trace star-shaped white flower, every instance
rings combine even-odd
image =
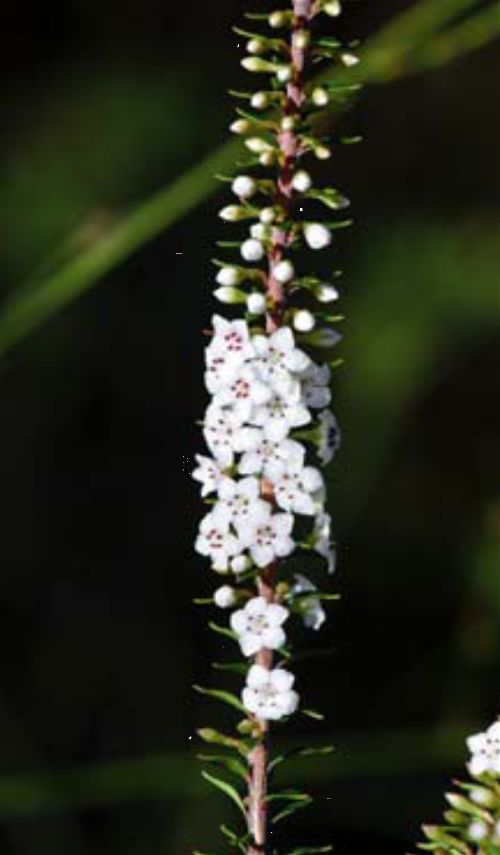
[[[326,619],[326,614],[321,604],[321,600],[317,597],[302,597],[299,602],[302,617],[305,627],[318,631]],[[317,589],[315,585],[305,576],[301,574],[294,574],[295,582],[292,588],[292,594],[303,594],[314,593]]]
[[[271,389],[259,377],[254,364],[250,362],[240,366],[228,383],[220,388],[214,396],[213,402],[217,407],[230,406],[246,422],[249,418],[253,407],[259,406],[268,402],[272,395]]]
[[[212,316],[212,325],[214,334],[209,346],[206,349],[207,352],[223,352],[231,354],[234,358],[238,359],[242,362],[254,356],[254,349],[251,342],[247,323],[243,320],[238,320],[230,321],[218,315]]]
[[[255,407],[249,420],[252,424],[263,428],[265,436],[276,443],[285,439],[292,429],[307,424],[311,421],[311,414],[300,398],[300,391],[298,387],[289,394],[281,394],[275,391],[267,402],[259,406]]]
[[[289,375],[297,374],[306,370],[311,362],[309,356],[295,346],[294,335],[290,327],[284,326],[269,336],[259,335],[252,337],[252,343],[258,360],[257,361],[258,369],[264,379],[276,388],[276,383],[289,383]]]
[[[267,720],[277,720],[285,716],[290,715],[296,711],[300,697],[292,688],[294,681],[294,676],[284,669],[278,668],[269,670],[255,663],[248,671],[245,688],[242,693],[243,704],[248,711],[260,719]]]
[[[312,516],[318,513],[321,508],[324,490],[324,480],[319,470],[311,466],[303,466],[296,463],[288,466],[284,471],[280,465],[276,467],[269,466],[269,479],[273,484],[275,500],[279,507],[287,511]]]
[[[221,408],[211,403],[206,411],[203,432],[207,445],[221,467],[226,468],[232,465],[234,460],[234,453],[238,446],[239,432],[244,421],[237,412]]]
[[[336,418],[330,410],[323,410],[319,415],[318,419],[317,436],[317,453],[319,458],[323,465],[327,465],[333,458],[340,445],[341,440],[339,427]]]
[[[325,364],[320,366],[312,363],[302,376],[302,396],[305,403],[308,407],[315,409],[322,409],[329,406],[331,399],[331,392],[329,386],[331,379],[331,372],[329,366]]]
[[[500,775],[500,720],[490,726],[485,732],[473,735],[467,739],[467,745],[472,755],[468,765],[471,775],[478,776],[483,774]]]
[[[243,608],[236,611],[231,615],[230,622],[231,627],[237,635],[242,652],[245,656],[251,656],[264,648],[275,650],[283,646],[286,640],[282,625],[289,615],[288,609],[278,603],[268,603],[264,597],[258,596],[249,600]]]
[[[322,512],[316,516],[314,523],[313,540],[313,549],[317,552],[327,561],[327,571],[331,574],[335,571],[336,563],[336,555],[331,535],[331,516],[326,512]]]
[[[255,564],[259,567],[264,567],[272,562],[277,558],[285,557],[293,551],[295,544],[290,535],[293,528],[294,520],[292,514],[282,513],[272,514],[269,504],[265,502],[265,507],[251,519],[242,524],[237,524],[237,532],[243,546],[247,548]]]
[[[201,496],[204,497],[217,490],[220,485],[229,478],[223,473],[222,469],[214,459],[196,453],[195,458],[198,465],[192,473],[192,478],[201,483]]]
[[[243,453],[238,464],[238,469],[241,474],[261,474],[267,478],[272,471],[275,475],[279,466],[283,472],[290,465],[296,464],[302,466],[305,455],[305,449],[301,444],[291,439],[287,439],[277,442],[268,439],[262,428],[252,427],[243,427],[240,432],[238,450]]]
[[[216,504],[229,515],[232,524],[243,526],[247,521],[251,521],[256,518],[261,519],[268,509],[268,504],[260,496],[260,487],[259,480],[255,477],[247,477],[237,481],[227,478],[221,483],[218,492],[220,501]]]
[[[230,559],[242,551],[241,543],[235,535],[230,531],[230,518],[228,514],[223,514],[220,510],[211,512],[204,517],[201,522],[198,536],[195,543],[195,549],[198,553],[211,559],[214,569],[223,571],[228,569]]]

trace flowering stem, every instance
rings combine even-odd
[[[248,791],[248,830],[251,837],[247,855],[262,855],[266,852],[267,830],[267,808],[266,799],[268,787],[269,721],[256,719],[261,735],[260,739],[249,756],[250,776]],[[306,32],[313,15],[314,0],[292,0],[294,16],[291,32],[290,60],[291,76],[286,91],[286,99],[283,109],[283,117],[297,117],[305,101],[302,77],[306,61],[307,39],[301,42],[295,37],[299,31]],[[286,302],[286,287],[273,276],[273,269],[282,259],[289,240],[289,235],[283,228],[273,227],[268,254],[268,270],[265,287],[269,307],[266,316],[266,331],[269,335],[275,332],[281,325]],[[293,128],[281,127],[277,134],[277,141],[281,154],[275,202],[283,209],[287,221],[290,215],[293,192],[292,181],[295,169],[299,143]],[[257,593],[269,602],[276,601],[275,582],[275,564],[263,569],[257,578]],[[265,648],[255,656],[255,663],[272,670],[274,660],[273,651]],[[274,505],[273,486],[265,479],[261,479],[261,496]]]

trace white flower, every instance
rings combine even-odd
[[[221,467],[226,468],[233,464],[235,451],[238,446],[238,436],[243,421],[236,412],[218,407],[211,403],[206,411],[203,432],[207,445]]]
[[[260,486],[257,477],[247,477],[237,481],[227,478],[220,484],[218,495],[220,500],[216,506],[217,513],[220,509],[228,515],[231,523],[235,527],[244,525],[248,520],[260,519],[267,513],[268,505],[260,496]]]
[[[468,766],[471,775],[476,776],[481,775],[486,773],[496,775],[500,775],[500,720],[489,727],[485,732],[473,735],[467,739],[467,744],[472,756]]]
[[[245,688],[242,693],[242,700],[246,709],[260,719],[267,720],[277,720],[296,711],[300,697],[292,688],[294,681],[294,676],[288,671],[278,668],[269,670],[255,663],[248,671]]]
[[[235,589],[228,585],[223,585],[214,592],[213,599],[216,606],[225,609],[230,608],[236,604],[237,599]]]
[[[331,536],[331,516],[326,512],[322,512],[315,517],[313,536],[313,549],[317,552],[327,561],[327,569],[330,574],[335,571],[336,561],[336,556],[334,547]]]
[[[268,107],[270,103],[268,93],[260,91],[251,96],[250,102],[251,106],[255,109],[259,110],[263,110]]]
[[[290,383],[290,374],[304,372],[311,363],[309,356],[295,346],[295,340],[291,327],[283,326],[269,336],[260,335],[252,337],[252,343],[255,353],[258,358],[258,369],[264,380],[277,389],[284,392],[287,387],[292,392],[294,388]]]
[[[322,107],[327,105],[330,101],[330,97],[328,91],[323,87],[315,87],[311,95],[311,99],[315,106]]]
[[[238,320],[230,321],[218,315],[212,316],[212,324],[214,331],[214,335],[210,344],[206,349],[206,353],[207,357],[213,354],[227,354],[240,362],[254,357],[254,351],[251,341],[247,323],[243,320]]]
[[[214,459],[199,454],[195,454],[195,458],[198,465],[192,473],[192,478],[202,484],[201,496],[204,497],[215,491],[228,477],[224,475],[219,465]]]
[[[305,449],[301,444],[293,440],[288,439],[278,442],[273,442],[266,437],[262,429],[254,427],[243,427],[240,432],[238,450],[243,453],[238,464],[238,469],[241,474],[260,474],[268,478],[271,472],[276,476],[278,465],[283,472],[287,467],[295,463],[302,467],[305,455]]]
[[[296,172],[292,180],[292,188],[298,192],[307,192],[312,186],[312,181],[311,177],[308,172],[304,170],[300,170]]]
[[[267,307],[267,303],[266,298],[263,293],[253,292],[247,296],[247,308],[250,313],[256,315],[265,314]]]
[[[242,257],[249,262],[255,262],[259,261],[263,258],[265,253],[263,245],[258,239],[250,238],[243,242],[240,249]]]
[[[289,610],[279,604],[267,602],[264,597],[258,596],[249,600],[244,607],[231,615],[230,624],[233,631],[237,634],[242,653],[246,656],[251,656],[264,648],[276,650],[284,645],[286,638],[282,625],[289,615]]]
[[[294,522],[293,515],[285,513],[272,514],[270,504],[264,503],[265,507],[243,524],[236,524],[239,539],[244,547],[248,548],[253,561],[259,567],[265,567],[277,558],[285,557],[294,550],[294,542],[290,536]]]
[[[314,315],[309,310],[298,310],[293,317],[293,325],[295,329],[300,332],[309,332],[314,329],[316,322]]]
[[[258,374],[255,364],[251,362],[243,364],[231,378],[226,386],[219,389],[214,396],[213,403],[219,407],[231,406],[232,410],[238,414],[242,422],[248,421],[253,410],[267,403],[271,400],[273,392]]]
[[[256,181],[250,176],[242,175],[238,175],[232,183],[232,189],[233,193],[242,199],[248,199],[256,193],[257,189]]]
[[[304,227],[304,239],[311,249],[321,249],[326,247],[330,244],[332,239],[331,232],[322,223],[307,223]]]
[[[309,407],[315,409],[322,409],[328,406],[331,400],[331,392],[329,386],[331,379],[331,372],[329,366],[325,364],[320,366],[311,362],[310,366],[306,370],[302,376],[302,394],[305,404]]]
[[[272,269],[272,274],[275,279],[282,284],[286,284],[292,280],[295,274],[295,271],[292,263],[288,260],[284,260],[277,263]]]
[[[238,539],[230,530],[230,519],[228,514],[211,512],[201,520],[198,536],[195,543],[195,549],[198,553],[211,559],[215,570],[227,570],[230,558],[241,552],[241,545]]]
[[[269,479],[273,484],[275,500],[279,507],[287,511],[312,516],[316,514],[321,508],[321,501],[317,499],[318,493],[323,493],[324,481],[320,472],[315,467],[309,466],[303,467],[298,463],[289,465],[284,471],[279,463],[275,469],[271,464],[269,474]]]
[[[254,408],[249,420],[251,424],[262,427],[267,438],[276,442],[284,440],[293,428],[302,426],[311,422],[311,415],[309,411],[300,400],[300,391],[298,387],[283,394],[275,390],[271,398],[263,404]]]
[[[233,266],[227,266],[221,268],[218,272],[216,278],[217,283],[223,286],[234,286],[240,283],[242,279],[242,275],[239,269]]]
[[[340,432],[337,421],[331,411],[327,410],[323,410],[319,415],[318,420],[317,443],[317,453],[319,458],[323,465],[327,465],[333,458],[340,445]]]
[[[319,302],[326,303],[333,302],[339,298],[339,293],[337,289],[333,286],[325,283],[322,283],[316,287],[313,291],[314,295]]]
[[[303,621],[305,626],[316,631],[320,629],[326,619],[326,613],[322,606],[319,597],[305,597],[299,601]],[[317,590],[315,585],[305,576],[301,574],[294,574],[295,582],[292,588],[292,594],[313,593]]]

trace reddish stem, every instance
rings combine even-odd
[[[249,757],[250,777],[247,802],[248,806],[247,823],[251,840],[246,855],[265,855],[267,848],[267,805],[269,745],[269,722],[253,717],[261,735]],[[294,14],[291,55],[292,76],[287,86],[284,116],[293,116],[299,114],[305,102],[305,96],[302,77],[305,65],[307,48],[301,47],[294,43],[293,34],[299,30],[307,29],[314,14],[314,0],[292,0]],[[269,307],[266,317],[266,331],[269,336],[283,324],[283,316],[286,305],[286,288],[274,278],[272,271],[275,265],[283,259],[289,236],[282,228],[274,227],[268,254],[269,269],[266,279],[266,291]],[[282,160],[277,181],[277,197],[275,201],[285,212],[285,219],[289,218],[293,193],[292,182],[298,154],[298,140],[294,130],[279,130],[277,138]],[[275,582],[275,566],[271,565],[261,570],[257,583],[258,594],[270,602],[276,599]],[[272,650],[264,649],[256,655],[254,662],[270,670],[273,666],[274,657]],[[261,483],[261,495],[274,505],[272,485],[264,478]]]

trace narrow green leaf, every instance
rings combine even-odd
[[[193,688],[200,694],[212,697],[215,699],[227,704],[233,707],[241,712],[245,712],[245,708],[239,699],[233,694],[227,691],[202,687],[198,685],[193,685]]]
[[[248,781],[248,770],[246,766],[234,757],[226,755],[220,755],[199,753],[196,758],[201,761],[211,763],[217,766],[221,766],[225,768],[230,772],[245,781]]]
[[[204,770],[201,773],[204,779],[229,797],[245,816],[245,808],[241,797],[237,791],[232,785],[225,781],[212,775]]]
[[[248,748],[242,740],[235,737],[224,734],[212,728],[201,728],[197,730],[197,732],[201,739],[209,744],[215,744],[236,750],[245,757],[248,753]]]
[[[308,807],[312,803],[313,799],[309,797],[307,800],[299,801],[293,801],[291,802],[275,815],[272,817],[271,822],[272,824],[276,824],[283,819],[288,816],[301,809]]]
[[[265,797],[265,801],[269,803],[276,801],[304,801],[311,800],[311,797],[307,794],[298,792],[298,791],[289,790],[277,793],[271,793]]]
[[[325,846],[312,846],[314,847],[308,846],[300,847],[296,848],[290,852],[286,853],[286,855],[323,855],[323,853],[328,853],[333,851],[333,845],[327,845]]]
[[[210,629],[217,633],[221,635],[233,639],[231,640],[236,640],[237,638],[236,634],[232,630],[227,627],[221,626],[211,621],[208,625]]]
[[[213,662],[212,667],[216,670],[238,673],[239,674],[246,674],[248,670],[248,665],[243,662],[231,662],[225,663]]]
[[[317,720],[324,720],[325,718],[324,714],[321,713],[313,709],[306,709],[304,707],[301,711],[303,715],[312,719]]]

